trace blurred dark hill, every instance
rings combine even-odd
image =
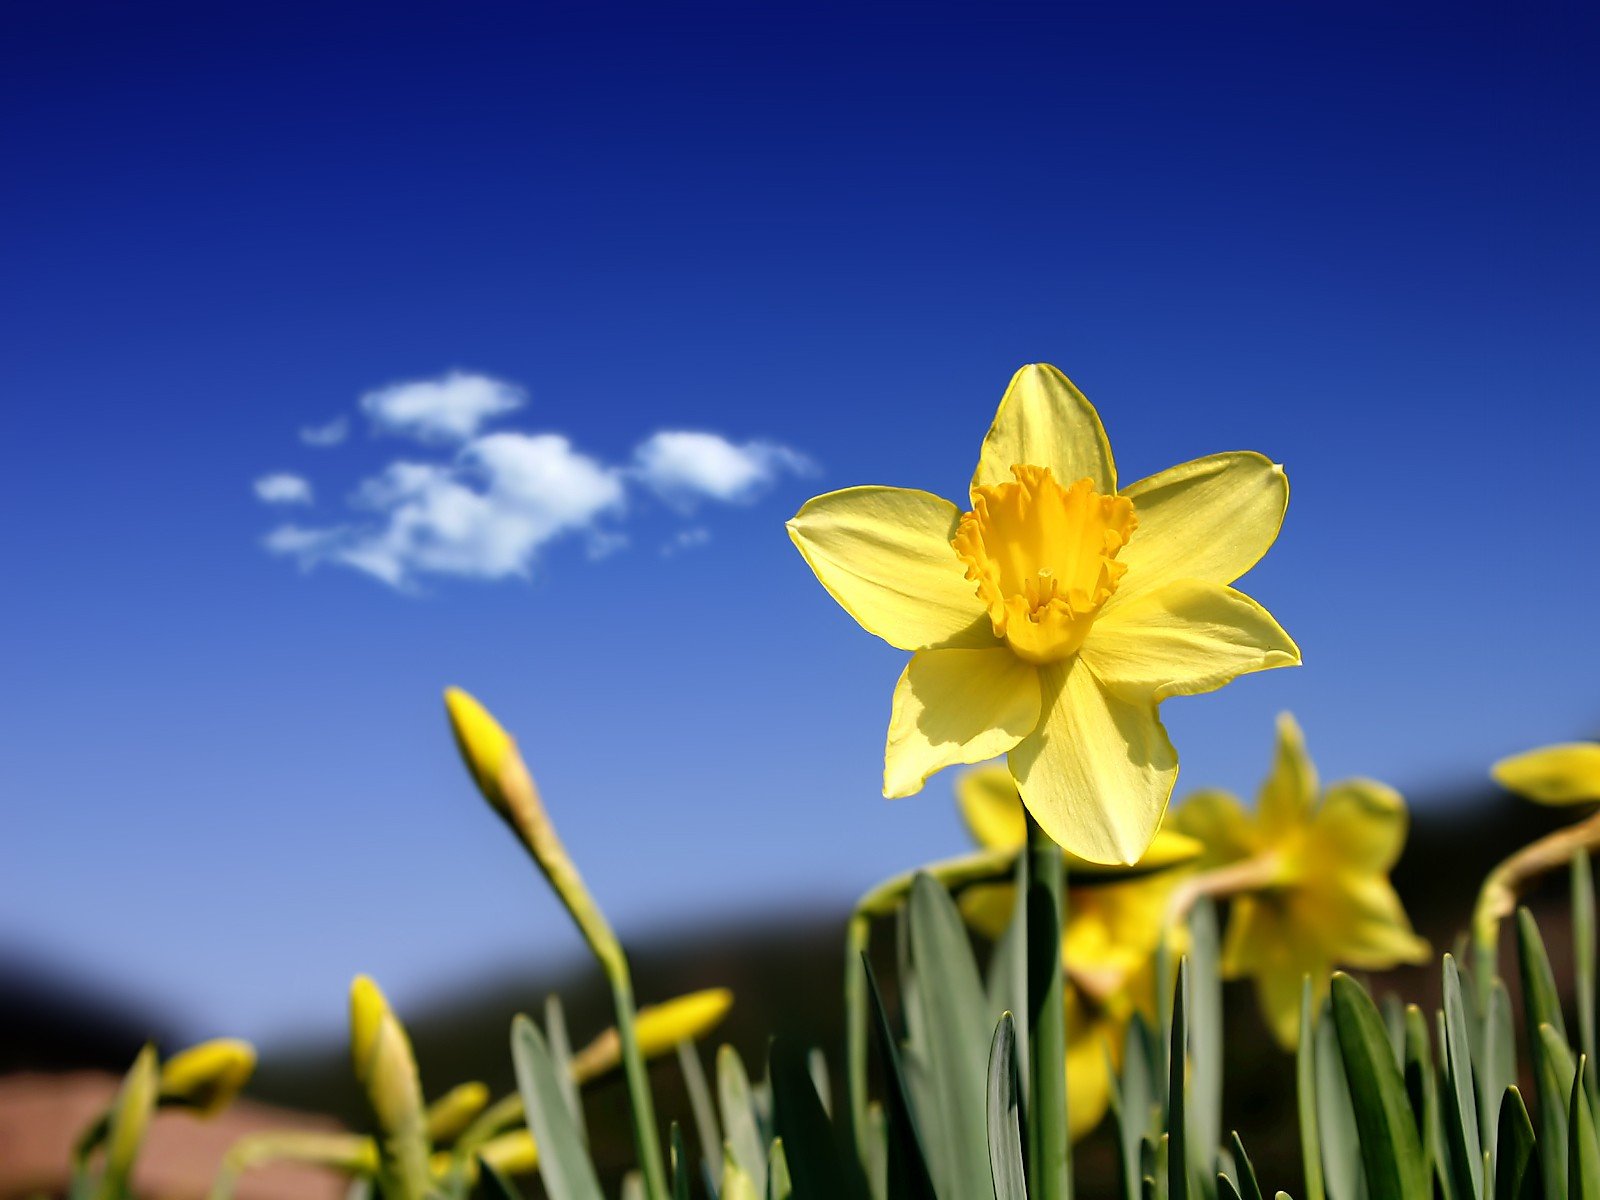
[[[730,1042],[759,1075],[769,1035],[786,1035],[825,1048],[841,1095],[842,985],[844,911],[745,919],[709,932],[703,924],[629,948],[639,1002],[648,1004],[706,986],[730,986],[738,1001],[710,1043]],[[598,970],[586,960],[553,972],[507,970],[421,1010],[400,1013],[413,1035],[425,1088],[431,1097],[466,1079],[484,1080],[499,1094],[513,1088],[508,1049],[509,1022],[516,1012],[540,1013],[546,994],[560,995],[576,1047],[610,1023],[610,1001]],[[1512,849],[1573,818],[1570,812],[1547,810],[1481,788],[1425,797],[1414,809],[1413,831],[1394,878],[1419,931],[1442,953],[1466,925],[1482,876]],[[1258,1018],[1248,985],[1228,985],[1226,1120],[1240,1131],[1266,1183],[1300,1195],[1291,1058],[1276,1051]],[[0,1001],[0,1063],[120,1067],[128,1061],[147,1027],[119,1011],[112,997],[91,1003],[49,991],[21,991],[7,978]],[[342,1042],[263,1046],[262,1065],[250,1093],[260,1100],[364,1123],[360,1098],[350,1078]],[[605,1174],[614,1179],[629,1157],[624,1089],[615,1077],[586,1090],[593,1148]],[[1531,898],[1540,913],[1559,979],[1569,979],[1564,879],[1557,879]],[[671,1056],[653,1066],[661,1120],[679,1119],[693,1143],[692,1120],[676,1062]],[[1109,1142],[1104,1130],[1079,1149],[1084,1196],[1110,1195],[1115,1185]],[[1427,968],[1403,968],[1374,981],[1378,988],[1424,1004],[1438,1003],[1437,962]],[[892,955],[892,931],[884,926],[875,939],[875,950]],[[709,1045],[702,1060],[712,1069]],[[879,977],[893,979],[887,963]]]

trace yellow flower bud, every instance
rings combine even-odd
[[[480,1157],[496,1169],[508,1175],[529,1174],[538,1167],[538,1151],[531,1134],[524,1128],[499,1135],[485,1143],[479,1151]]]
[[[440,1142],[453,1140],[487,1106],[490,1096],[489,1088],[481,1082],[469,1082],[457,1086],[429,1106],[426,1113],[427,1129],[430,1140]]]
[[[105,1163],[104,1190],[111,1195],[125,1190],[156,1105],[159,1088],[159,1074],[155,1047],[148,1045],[143,1048],[125,1077],[108,1117],[105,1145]]]
[[[1536,802],[1549,805],[1565,805],[1600,800],[1600,743],[1570,743],[1549,746],[1500,760],[1491,769],[1493,777],[1505,788]]]
[[[698,1040],[721,1022],[733,1003],[733,993],[725,988],[713,988],[691,993],[660,1004],[639,1009],[635,1019],[635,1027],[641,1054],[648,1059],[667,1053],[683,1042]],[[621,1046],[618,1031],[613,1027],[602,1033],[573,1058],[572,1073],[577,1082],[586,1082],[612,1069],[620,1062]]]
[[[409,1038],[376,984],[369,977],[358,976],[351,985],[351,1051],[354,1072],[384,1133],[383,1144],[399,1175],[424,1191],[428,1175],[428,1146],[420,1083]]]
[[[452,687],[445,690],[445,702],[459,750],[481,793],[505,817],[509,809],[502,783],[502,772],[509,758],[517,754],[515,741],[478,701],[462,689]]]
[[[174,1056],[163,1065],[160,1077],[160,1097],[163,1102],[193,1108],[202,1115],[211,1116],[226,1108],[244,1087],[253,1073],[257,1059],[255,1050],[249,1043],[235,1039],[214,1039],[187,1049]]]

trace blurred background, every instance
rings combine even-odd
[[[1126,480],[1217,450],[1256,448],[1285,463],[1295,491],[1281,540],[1246,584],[1300,642],[1306,664],[1163,708],[1183,765],[1178,787],[1251,791],[1266,768],[1276,711],[1295,711],[1326,778],[1372,774],[1408,794],[1417,828],[1398,879],[1422,931],[1447,946],[1484,868],[1539,823],[1486,782],[1490,760],[1533,745],[1600,733],[1595,523],[1600,25],[1592,6],[1136,5],[90,4],[0,8],[0,261],[4,262],[0,751],[0,1005],[4,1069],[124,1068],[140,1041],[240,1034],[262,1047],[259,1098],[340,1116],[355,1105],[340,1051],[349,977],[370,972],[417,1028],[420,1055],[505,1083],[505,1018],[559,988],[582,1036],[605,1022],[577,938],[517,847],[472,792],[447,733],[440,689],[467,686],[515,731],[572,852],[637,958],[641,999],[723,982],[740,993],[729,1036],[752,1058],[774,1026],[835,1048],[843,913],[878,878],[966,848],[946,778],[893,805],[878,796],[883,734],[901,654],[862,633],[814,582],[781,527],[808,495],[856,483],[894,483],[960,498],[996,401],[1018,364],[1055,362],[1099,405]],[[1231,1102],[1244,1130],[1288,1064],[1268,1060]]]

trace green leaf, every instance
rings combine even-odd
[[[1598,1102],[1592,1065],[1595,1061],[1596,1013],[1595,1009],[1596,931],[1595,896],[1589,852],[1580,848],[1574,852],[1571,865],[1572,910],[1575,988],[1580,1047],[1591,1063],[1588,1100],[1592,1109]]]
[[[1187,1042],[1190,969],[1188,959],[1179,960],[1176,984],[1172,999],[1171,1040],[1168,1063],[1167,1120],[1168,1132],[1167,1200],[1191,1200],[1190,1164],[1188,1154],[1187,1076],[1188,1050]]]
[[[1361,1168],[1361,1149],[1349,1086],[1329,1003],[1325,1002],[1315,1027],[1316,1087],[1316,1108],[1322,1154],[1321,1161],[1327,1196],[1332,1200],[1367,1200],[1367,1183]]]
[[[519,1089],[524,1101],[527,1124],[539,1149],[541,1179],[551,1200],[604,1200],[598,1181],[567,1105],[549,1051],[536,1025],[523,1014],[513,1020],[511,1039],[512,1057]]]
[[[1010,1011],[1002,1015],[996,1028],[990,1051],[987,1084],[987,1131],[994,1200],[1027,1200],[1019,1107],[1020,1103],[1014,1020]]]
[[[670,1160],[671,1186],[674,1200],[689,1200],[691,1170],[686,1153],[681,1127],[677,1121],[672,1121],[670,1128]]]
[[[1332,977],[1332,1012],[1354,1109],[1369,1192],[1375,1200],[1431,1200],[1432,1190],[1413,1113],[1378,1010],[1366,992],[1350,976],[1338,971]]]
[[[736,1050],[731,1045],[723,1045],[718,1052],[716,1061],[718,1097],[725,1137],[725,1151],[718,1159],[733,1158],[758,1193],[764,1194],[767,1186],[767,1172],[766,1138],[761,1128],[746,1069]]]
[[[1222,1200],[1241,1200],[1241,1195],[1234,1183],[1226,1174],[1218,1174],[1218,1193]]]
[[[793,1194],[793,1185],[783,1141],[779,1138],[775,1138],[772,1143],[769,1156],[767,1200],[788,1200]]]
[[[873,1044],[885,1083],[886,1101],[884,1108],[885,1136],[885,1194],[892,1200],[932,1200],[936,1195],[924,1149],[912,1111],[910,1094],[870,961],[863,957],[872,1022]]]
[[[1569,1137],[1568,1148],[1568,1193],[1570,1200],[1600,1200],[1600,1143],[1597,1139],[1593,1113],[1588,1100],[1588,1059],[1580,1054],[1569,1097],[1568,1118]]]
[[[1543,1192],[1538,1180],[1539,1161],[1535,1154],[1535,1135],[1526,1107],[1517,1088],[1509,1086],[1500,1105],[1496,1154],[1495,1200],[1533,1200]]]
[[[1027,854],[1018,854],[1016,863],[1012,916],[1000,938],[995,943],[987,966],[986,989],[989,1013],[1013,1012],[1018,1062],[1029,1062],[1026,1022],[1016,1015],[1027,1012]],[[1025,1070],[1018,1078],[1024,1105],[1027,1097],[1028,1078]]]
[[[874,1200],[888,1200],[887,1165],[887,1120],[883,1105],[874,1101],[868,1104],[866,1112],[866,1145],[863,1149],[863,1164],[867,1172],[870,1191]]]
[[[1480,1132],[1484,1149],[1489,1151],[1495,1140],[1494,1134],[1499,1124],[1499,1107],[1506,1090],[1517,1082],[1516,1047],[1510,996],[1503,980],[1495,977],[1490,984],[1484,1024],[1484,1046],[1477,1076],[1480,1112]]]
[[[545,998],[545,1030],[548,1048],[558,1079],[562,1086],[562,1094],[579,1135],[587,1143],[587,1133],[584,1112],[578,1086],[572,1071],[572,1051],[563,1006],[558,996],[551,992]]]
[[[1532,1073],[1539,1099],[1537,1148],[1540,1156],[1540,1170],[1546,1200],[1566,1200],[1567,1104],[1565,1091],[1552,1089],[1544,1038],[1540,1032],[1541,1026],[1549,1025],[1563,1046],[1568,1044],[1554,979],[1542,939],[1532,915],[1524,906],[1516,912],[1516,941],[1525,1025]]]
[[[1189,1130],[1188,1151],[1193,1177],[1208,1193],[1218,1172],[1217,1155],[1222,1137],[1223,1041],[1219,935],[1215,909],[1208,898],[1196,904],[1190,915],[1188,1014],[1189,1076]]]
[[[1309,1200],[1324,1200],[1322,1157],[1317,1106],[1316,1049],[1311,980],[1307,975],[1302,981],[1300,1021],[1296,1057],[1296,1095],[1301,1155]]]
[[[960,1196],[981,1196],[991,1187],[986,1122],[986,1068],[993,1023],[965,926],[945,887],[924,872],[914,879],[909,909],[912,953],[919,982],[918,998],[928,1038],[927,1063],[938,1106],[938,1130],[946,1171],[941,1189]]]
[[[769,1052],[769,1076],[772,1083],[774,1136],[783,1140],[792,1181],[792,1194],[800,1200],[867,1200],[867,1186],[858,1161],[846,1152],[821,1102],[810,1074],[806,1053],[790,1040],[775,1037]]]
[[[1027,952],[1028,991],[1026,1008],[1017,1015],[1024,1029],[1023,1042],[1029,1047],[1027,1099],[1027,1154],[1029,1187],[1034,1200],[1067,1200],[1070,1184],[1070,1153],[1065,1072],[1066,1038],[1060,937],[1066,919],[1062,852],[1029,814],[1026,818],[1028,831]]]
[[[1481,1200],[1484,1188],[1481,1139],[1479,1134],[1477,1101],[1473,1086],[1472,1060],[1459,971],[1455,958],[1447,953],[1443,958],[1443,997],[1445,1020],[1444,1069],[1447,1096],[1444,1108],[1444,1127],[1457,1194]]]
[[[1253,1165],[1236,1130],[1232,1131],[1230,1138],[1233,1161],[1238,1175],[1240,1200],[1264,1200]]]
[[[1443,1200],[1454,1200],[1454,1188],[1440,1109],[1437,1077],[1434,1068],[1426,1018],[1418,1006],[1409,1004],[1404,1011],[1405,1035],[1403,1072],[1409,1101],[1417,1119],[1425,1163],[1429,1171],[1434,1173]]]
[[[709,1085],[701,1062],[699,1046],[691,1041],[683,1041],[677,1046],[676,1051],[681,1071],[689,1098],[703,1161],[711,1171],[714,1185],[720,1178],[721,1150],[723,1139],[710,1093]]]

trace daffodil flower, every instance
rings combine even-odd
[[[160,1102],[191,1108],[203,1116],[213,1116],[228,1106],[248,1082],[256,1066],[256,1052],[249,1043],[237,1039],[221,1038],[201,1043],[177,1054],[163,1064],[160,1075]]]
[[[1372,971],[1428,959],[1429,945],[1415,934],[1388,876],[1403,847],[1408,818],[1402,796],[1384,784],[1360,778],[1334,783],[1323,793],[1296,721],[1286,713],[1279,718],[1276,755],[1271,773],[1261,788],[1255,813],[1247,814],[1236,797],[1214,790],[1191,796],[1175,813],[1174,826],[1206,846],[1200,865],[1211,869],[1187,882],[1175,904],[1181,907],[1202,893],[1233,897],[1221,959],[1224,978],[1253,978],[1267,1022],[1282,1045],[1292,1047],[1297,1042],[1302,980],[1308,973],[1319,998],[1327,989],[1330,972],[1337,964]]]
[[[1163,920],[1181,868],[1199,856],[1202,847],[1189,838],[1163,828],[1138,866],[1147,873],[1072,887],[1073,880],[1087,877],[1069,862],[1065,928],[1062,940],[1067,1039],[1068,1133],[1075,1141],[1092,1131],[1102,1119],[1109,1103],[1112,1064],[1121,1051],[1126,1026],[1135,1011],[1155,1012],[1153,959],[1162,935]],[[1016,787],[1006,768],[994,766],[967,772],[957,780],[955,790],[962,817],[974,839],[987,850],[1020,850],[1026,839],[1025,816]],[[988,937],[998,938],[1013,915],[1014,889],[1010,884],[979,884],[963,890],[958,904],[970,925]]]
[[[1249,570],[1276,540],[1289,490],[1282,468],[1256,453],[1226,453],[1185,463],[1120,489],[1110,447],[1096,410],[1068,379],[1052,366],[1030,364],[1014,375],[982,446],[966,510],[927,492],[889,487],[854,487],[807,501],[788,527],[792,539],[824,587],[866,630],[913,654],[895,689],[882,788],[887,797],[914,795],[938,769],[1005,755],[1026,807],[1052,839],[1084,859],[1107,863],[1136,863],[1153,840],[1176,780],[1177,756],[1156,711],[1164,698],[1212,691],[1241,674],[1300,662],[1297,646],[1262,607],[1227,585]]]
[[[1474,937],[1480,964],[1493,964],[1497,953],[1499,922],[1514,910],[1518,896],[1533,880],[1550,871],[1568,865],[1575,853],[1588,853],[1600,847],[1600,810],[1572,825],[1556,830],[1517,850],[1489,873],[1480,890],[1473,921]],[[1495,780],[1508,790],[1542,805],[1561,807],[1600,802],[1600,744],[1583,742],[1552,745],[1500,760],[1490,769]],[[1485,979],[1492,977],[1492,968],[1478,972]]]

